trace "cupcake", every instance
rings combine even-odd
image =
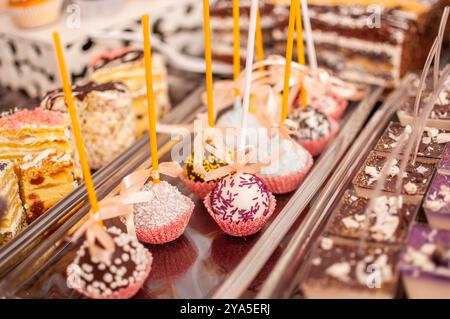
[[[57,20],[61,13],[63,0],[9,0],[9,11],[12,19],[18,27],[27,28],[31,28],[43,26],[53,22]]]
[[[190,219],[194,209],[194,204],[190,198],[181,194],[177,188],[165,181],[160,181],[159,185],[151,182],[144,185],[140,192],[149,192],[148,201],[140,203],[134,204],[134,221],[137,237],[139,241],[151,244],[161,244],[173,241],[180,237],[183,233]]]
[[[67,270],[68,281],[75,290],[84,295],[90,298],[97,299],[123,299],[130,298],[136,294],[143,284],[150,272],[153,258],[149,251],[132,236],[122,232],[121,230],[115,227],[107,229],[114,242],[115,246],[114,252],[109,260],[101,261],[96,258],[91,256],[87,240],[82,245],[77,252],[75,259],[69,266]]]
[[[229,235],[239,237],[251,235],[260,231],[271,216],[274,211],[276,204],[276,200],[260,178],[255,175],[246,173],[235,173],[237,174],[227,176],[221,179],[210,193],[204,198],[204,203],[209,213],[223,231]]]
[[[184,170],[184,174],[180,175],[182,180],[191,191],[200,199],[204,199],[207,194],[214,188],[218,181],[210,181],[206,182],[204,175],[195,171],[194,166],[194,156],[193,154],[188,157],[186,162]],[[226,165],[226,162],[223,161],[207,151],[205,151],[205,155],[202,162],[202,166],[207,173],[213,170]]]
[[[315,96],[311,97],[311,107],[321,112],[329,117],[334,120],[339,120],[344,113],[348,105],[348,101],[345,100],[333,95],[322,95],[320,96]]]
[[[280,152],[279,158],[273,161],[267,166],[263,166],[257,176],[262,179],[263,183],[266,185],[270,192],[277,194],[282,194],[289,193],[297,189],[301,184],[305,177],[313,166],[313,159],[310,153],[305,148],[298,144],[289,140],[278,137],[270,139],[271,146],[270,144],[267,148],[259,146],[261,151],[268,150],[276,150]],[[269,158],[270,154],[260,155],[260,158]],[[279,147],[275,147],[277,143]]]
[[[318,110],[310,107],[305,108],[307,109],[295,109],[289,113],[288,118],[298,124],[298,130],[291,135],[295,140],[310,152],[314,156],[319,156],[328,144],[335,136],[339,130],[339,126],[337,122]]]

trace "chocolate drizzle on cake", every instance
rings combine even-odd
[[[135,62],[140,60],[144,58],[144,53],[142,50],[132,49],[134,50],[127,51],[120,55],[111,57],[105,56],[100,59],[93,67],[94,72],[95,71],[97,70],[113,64],[118,64]]]
[[[92,92],[99,92],[114,91],[122,93],[127,93],[128,89],[126,85],[120,82],[110,82],[99,84],[93,82],[89,82],[83,85],[73,86],[72,88],[73,96],[82,101]],[[45,109],[52,110],[55,102],[59,99],[64,97],[64,93],[62,89],[57,89],[47,93],[45,99]]]

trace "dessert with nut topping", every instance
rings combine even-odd
[[[432,179],[435,169],[435,165],[423,160],[422,158],[417,158],[415,163],[409,162],[402,178],[400,194],[403,195],[404,202],[409,203],[417,204],[421,202]],[[371,152],[363,166],[362,166],[353,180],[353,184],[358,194],[361,196],[370,198],[374,191],[378,180],[380,179],[383,168],[388,164],[386,157],[375,152]],[[400,172],[401,161],[394,159],[389,168],[386,180],[382,188],[381,195],[394,195],[396,192],[396,185]]]
[[[434,128],[427,128],[426,127],[421,139],[417,155],[423,158],[423,160],[434,162],[439,161],[445,154],[446,146],[450,139],[450,134],[442,130]],[[378,153],[388,156],[396,147],[401,136],[405,130],[412,131],[410,125],[404,126],[397,122],[391,122],[376,145],[374,150]],[[403,154],[404,149],[400,152]]]
[[[380,196],[375,199],[373,210],[368,211],[369,207],[370,199],[358,196],[355,190],[349,189],[345,193],[341,199],[326,229],[327,234],[340,237],[357,240],[367,235],[367,241],[374,242],[392,244],[402,244],[406,239],[410,225],[416,215],[418,206],[410,204],[404,203],[401,196],[397,197],[393,196]]]
[[[303,292],[307,298],[354,298],[358,299],[394,298],[396,292],[398,275],[396,269],[400,254],[400,248],[396,246],[384,246],[369,244],[360,244],[356,241],[351,241],[330,237],[322,237],[318,245],[308,261],[309,267],[306,277],[301,286]]]

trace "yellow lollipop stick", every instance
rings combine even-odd
[[[285,73],[283,94],[282,101],[281,124],[285,121],[287,117],[289,106],[288,104],[289,100],[289,90],[292,59],[293,47],[294,38],[295,16],[296,6],[300,5],[298,0],[291,0],[289,21],[288,30],[288,36],[286,52],[286,58]]]
[[[99,211],[98,201],[93,182],[90,169],[88,163],[87,157],[82,138],[81,130],[77,116],[77,111],[74,104],[72,89],[67,70],[60,38],[58,33],[54,31],[53,38],[54,46],[57,58],[65,99],[68,109],[72,125],[73,134],[74,134],[76,145],[81,164],[84,179],[92,212],[95,214]],[[99,219],[99,225],[103,227],[103,222]]]
[[[149,24],[149,16],[145,14],[142,18],[142,24],[144,47],[144,55],[145,65],[146,79],[147,97],[147,101],[149,120],[149,124],[150,146],[152,162],[152,170],[157,173],[159,164],[158,157],[157,137],[156,130],[156,121],[154,95],[153,83],[152,66],[152,55],[150,39]],[[153,183],[158,184],[160,181],[156,174],[153,178]]]
[[[213,98],[213,84],[212,63],[211,42],[210,19],[209,4],[209,0],[203,0],[204,32],[205,51],[206,71],[206,81],[207,93],[208,123],[210,127],[214,127],[215,121],[214,117]]]

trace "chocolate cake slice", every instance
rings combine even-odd
[[[339,76],[348,80],[367,83],[389,87],[395,86],[406,73],[414,70],[421,69],[431,47],[439,26],[439,19],[448,0],[411,0],[407,1],[359,0],[354,1],[342,0],[308,0],[309,9],[315,45],[319,64],[332,70]],[[288,9],[276,11],[285,18],[278,17],[279,22],[273,33],[274,43],[274,52],[283,53],[285,49],[289,13]],[[289,1],[278,0],[283,5],[289,5]]]
[[[233,14],[232,1],[228,0],[218,0],[212,5],[210,15],[211,15],[212,47],[212,54],[213,60],[231,64],[233,63],[233,45],[234,41],[233,36]],[[263,35],[264,47],[267,49],[272,41],[272,31],[276,23],[276,15],[274,11],[274,6],[270,0],[261,0],[259,4],[261,26],[261,30]],[[247,40],[249,24],[249,17],[251,1],[246,0],[239,1],[240,11],[239,9],[240,16],[239,23],[241,35],[240,40],[240,46],[241,64],[244,65],[245,63]]]
[[[401,195],[403,196],[405,203],[419,204],[422,200],[435,171],[435,165],[426,161],[418,157],[414,164],[409,162],[406,168],[405,173],[402,179]],[[361,196],[370,198],[374,191],[378,180],[384,167],[387,163],[387,157],[380,155],[375,152],[371,152],[363,166],[362,166],[353,180],[353,184],[358,194]],[[381,195],[391,196],[396,193],[396,186],[398,175],[400,172],[401,161],[394,160],[393,165],[389,168],[388,175],[382,189]]]
[[[335,298],[339,299],[348,298],[354,299],[395,298],[398,278],[397,269],[401,249],[397,246],[385,246],[361,243],[357,241],[351,241],[327,237],[322,237],[318,246],[308,261],[309,267],[307,274],[301,285],[301,289],[307,298]]]

